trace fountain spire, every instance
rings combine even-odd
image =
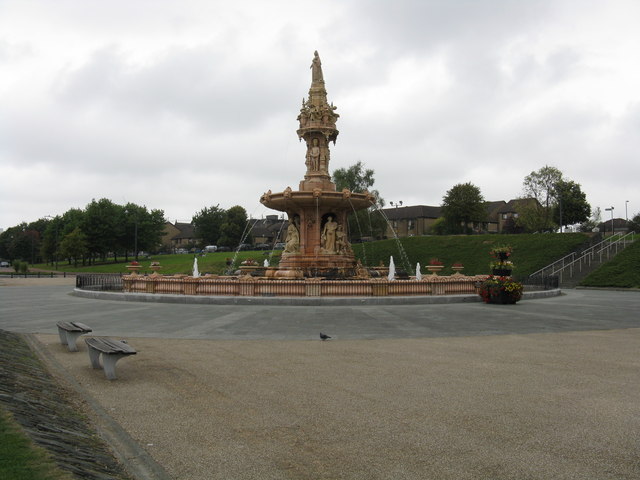
[[[318,52],[315,51],[311,66],[312,79],[307,100],[303,100],[301,110],[297,118],[299,125],[297,132],[299,139],[305,141],[307,148],[305,159],[305,164],[307,168],[304,179],[300,185],[300,190],[309,191],[316,189],[335,191],[335,185],[331,181],[329,170],[330,153],[329,142],[335,143],[339,132],[336,128],[336,122],[339,116],[335,111],[336,107],[328,102],[321,62]]]

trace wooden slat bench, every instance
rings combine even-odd
[[[127,356],[138,353],[134,349],[125,342],[106,338],[87,338],[85,341],[87,345],[91,366],[95,369],[103,368],[106,377],[110,380],[116,379],[115,367],[118,360]],[[102,355],[102,367],[100,363],[100,355]]]
[[[78,350],[76,343],[77,339],[82,335],[93,331],[91,328],[84,324],[79,322],[69,322],[61,321],[56,324],[57,326],[61,344],[66,345],[70,352],[77,352]]]

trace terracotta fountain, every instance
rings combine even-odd
[[[305,158],[306,172],[298,190],[293,190],[289,187],[278,193],[267,192],[259,199],[264,206],[287,213],[289,221],[286,243],[275,277],[311,277],[327,275],[342,277],[353,277],[356,273],[356,261],[347,237],[346,227],[348,213],[367,208],[374,204],[375,198],[369,193],[355,193],[345,189],[338,193],[329,173],[330,153],[329,143],[336,142],[338,134],[336,123],[339,116],[334,105],[328,103],[320,58],[316,50],[311,67],[312,79],[307,100],[303,100],[299,116],[298,138],[306,143],[306,153]]]
[[[240,275],[223,276],[207,274],[201,277],[194,263],[194,276],[176,275],[127,275],[123,277],[123,291],[129,293],[143,293],[183,295],[264,297],[268,296],[317,297],[416,296],[477,293],[477,285],[485,276],[454,275],[449,277],[430,275],[395,281],[393,275],[386,276],[362,266],[356,259],[347,238],[346,226],[349,213],[368,208],[376,202],[374,196],[367,192],[357,193],[347,190],[337,191],[329,173],[330,153],[329,144],[336,141],[338,134],[336,123],[339,117],[333,104],[327,101],[327,95],[319,54],[315,52],[311,67],[312,77],[308,98],[303,100],[299,118],[298,138],[306,144],[305,166],[307,170],[296,191],[289,187],[278,193],[268,191],[259,199],[266,207],[286,213],[289,220],[285,248],[277,267],[261,267],[240,268]],[[265,275],[255,274],[263,270]]]

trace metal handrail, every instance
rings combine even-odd
[[[629,232],[613,241],[611,237],[596,244],[583,251],[580,257],[561,267],[556,269],[555,265],[566,258],[568,255],[557,261],[539,270],[530,276],[538,275],[545,276],[543,272],[548,269],[552,269],[550,275],[559,275],[561,281],[563,272],[568,269],[570,270],[570,277],[573,277],[573,268],[577,263],[581,272],[583,263],[591,263],[597,254],[599,256],[602,261],[602,254],[606,251],[609,259],[611,253],[611,249],[615,246],[617,255],[619,245],[626,247],[627,244],[635,241],[634,232]],[[629,241],[628,237],[632,238]]]
[[[571,257],[571,258],[575,257],[576,253],[577,252],[570,252],[572,253],[566,255],[560,259],[540,269],[529,275],[529,277],[533,277],[537,275],[542,275],[544,271],[550,268],[553,270],[554,269],[556,264],[565,262],[567,258]]]

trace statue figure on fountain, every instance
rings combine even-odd
[[[346,233],[344,231],[343,225],[339,224],[336,231],[336,251],[338,255],[343,255],[353,254],[350,243],[348,242]]]
[[[294,219],[290,219],[289,224],[287,230],[287,234],[285,246],[284,253],[299,253],[299,244],[300,242],[299,231],[295,223]]]
[[[318,171],[320,168],[320,154],[321,150],[319,144],[319,138],[313,138],[312,142],[308,149],[307,156],[307,161],[306,163],[309,171]]]
[[[314,50],[314,57],[312,61],[312,65],[310,67],[312,71],[312,83],[316,82],[320,82],[324,83],[323,75],[320,58],[318,52]]]
[[[321,241],[322,253],[331,254],[336,254],[336,232],[338,228],[338,224],[334,221],[332,216],[329,216],[323,228],[321,237]]]

